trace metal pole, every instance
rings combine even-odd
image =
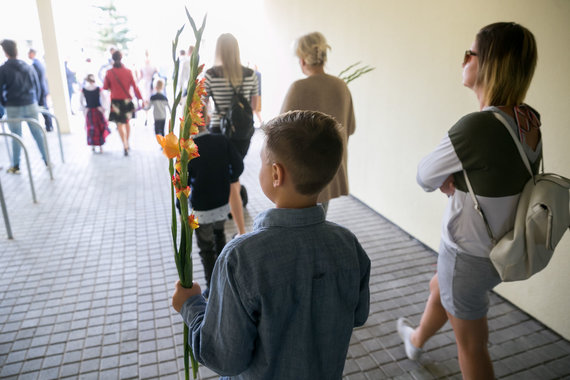
[[[57,133],[59,143],[62,162],[63,163],[65,162],[64,157],[63,145],[62,144],[60,126],[59,120],[57,118],[54,114],[50,113],[48,109],[40,107],[39,112],[50,117],[55,120],[55,122]]]
[[[13,237],[10,223],[7,211],[7,209],[3,194],[2,186],[1,185],[1,180],[0,183],[0,203],[2,210],[4,220],[8,237],[8,239],[13,239]]]
[[[31,189],[34,203],[37,203],[37,201],[34,187],[33,180],[29,158],[28,153],[23,141],[18,135],[11,133],[6,133],[2,132],[0,135],[1,135],[13,138],[20,144],[24,152],[27,166]]]
[[[5,141],[7,151],[9,158],[10,162],[12,159],[12,155],[10,145],[7,138],[5,137],[4,141]],[[0,122],[0,124],[2,127],[2,132],[6,133],[5,126],[5,124]],[[0,121],[2,120],[4,119],[0,119]]]
[[[50,179],[53,180],[53,175],[48,143],[47,142],[47,136],[45,131],[42,127],[37,120],[30,118],[14,118],[12,119],[1,119],[0,122],[4,123],[8,123],[25,122],[29,124],[27,125],[31,127],[33,126],[38,129],[42,134],[46,155],[47,167],[50,175]]]

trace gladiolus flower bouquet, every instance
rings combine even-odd
[[[169,125],[169,133],[165,136],[156,135],[157,139],[163,150],[163,154],[169,159],[169,171],[171,179],[172,235],[175,260],[180,281],[183,287],[190,288],[193,282],[193,272],[191,255],[193,230],[199,227],[198,222],[188,208],[188,199],[190,192],[187,167],[189,161],[199,156],[198,149],[191,136],[198,133],[198,126],[204,126],[204,118],[202,112],[202,98],[205,94],[204,80],[197,79],[204,65],[198,66],[198,56],[202,35],[205,27],[206,17],[204,17],[201,27],[197,28],[195,23],[186,8],[186,13],[196,39],[195,47],[190,60],[190,77],[187,88],[187,97],[183,109],[183,116],[180,120],[178,135],[176,135],[174,130],[177,108],[182,98],[182,90],[177,91],[178,74],[180,69],[180,61],[176,56],[179,37],[183,30],[184,26],[179,29],[172,44],[172,55],[174,63],[174,75],[173,86],[174,100]],[[189,380],[189,367],[191,363],[194,378],[196,378],[198,368],[198,364],[193,355],[188,341],[189,333],[188,327],[184,324],[184,352],[185,378]],[[180,239],[178,242],[178,222],[175,204],[175,197],[180,201]]]

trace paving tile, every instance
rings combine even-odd
[[[76,351],[74,351],[66,352],[63,357],[63,362],[66,363],[70,363],[79,362],[81,359],[82,355],[82,351],[78,350]]]
[[[134,379],[138,378],[138,366],[136,365],[129,365],[131,366],[120,367],[119,370],[119,375],[120,379]]]
[[[39,378],[40,374],[40,372],[39,371],[35,371],[33,372],[29,372],[20,374],[17,378],[19,380],[35,380]]]
[[[100,366],[101,370],[105,370],[113,368],[119,367],[119,363],[120,357],[115,355],[116,356],[110,356],[102,358],[101,357]]]
[[[119,370],[118,368],[104,369],[102,368],[98,375],[99,375],[99,379],[118,379],[119,377]]]
[[[47,350],[47,346],[40,346],[38,347],[33,347],[29,348],[26,354],[26,360],[29,360],[34,358],[43,357],[45,353]]]
[[[54,367],[52,368],[42,369],[39,374],[39,378],[42,379],[57,379],[59,374],[60,368],[58,367]]]
[[[21,362],[15,362],[17,363],[7,364],[3,366],[0,372],[0,378],[8,377],[17,375],[20,371],[21,367],[22,369],[23,363]]]
[[[79,374],[80,368],[80,364],[81,363],[77,362],[76,363],[72,363],[63,365],[61,368],[61,373],[60,371],[61,377],[75,376]]]
[[[170,362],[159,363],[158,366],[159,370],[159,374],[161,378],[164,376],[171,374],[177,373],[178,369],[176,362],[168,361]]]

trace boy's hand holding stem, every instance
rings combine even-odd
[[[175,290],[172,297],[172,305],[177,312],[180,312],[182,307],[188,298],[201,294],[201,289],[197,282],[193,282],[192,287],[190,288],[184,288],[179,280],[175,283]]]

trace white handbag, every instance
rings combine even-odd
[[[468,189],[476,209],[481,216],[486,226],[490,238],[494,245],[490,253],[490,258],[503,281],[513,281],[524,280],[545,268],[552,256],[555,248],[564,234],[570,227],[570,213],[569,204],[570,179],[551,173],[545,173],[543,168],[541,174],[533,175],[529,161],[518,138],[506,121],[499,113],[493,113],[507,129],[513,138],[523,161],[531,177],[524,187],[519,200],[516,212],[514,228],[508,232],[497,241],[493,236],[491,229],[474,193],[466,172],[463,171]]]

